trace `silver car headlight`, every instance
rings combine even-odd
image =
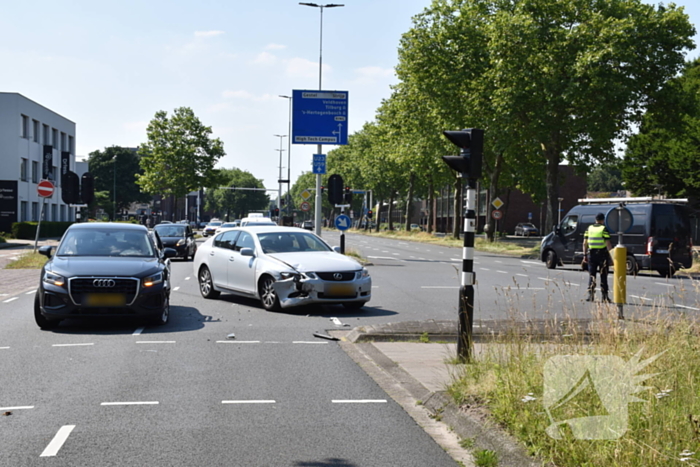
[[[318,277],[315,273],[311,272],[307,272],[303,274],[306,278],[314,280],[318,279]]]
[[[158,273],[151,276],[142,279],[142,283],[144,287],[151,287],[162,282],[163,282],[163,275],[162,273]]]
[[[66,281],[64,277],[58,274],[54,273],[50,271],[45,271],[43,278],[43,282],[60,287],[64,286]]]
[[[360,271],[356,272],[356,280],[357,280],[369,277],[370,276],[369,272],[366,268],[362,268]]]

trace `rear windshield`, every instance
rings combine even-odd
[[[688,238],[690,234],[690,226],[689,217],[685,207],[674,205],[652,205],[653,212],[650,236],[662,238],[677,238],[681,239]]]

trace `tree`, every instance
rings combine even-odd
[[[552,225],[556,216],[558,192],[558,166],[564,160],[583,170],[595,163],[612,160],[615,140],[623,139],[665,82],[677,73],[683,63],[683,52],[693,46],[692,37],[696,32],[681,7],[646,5],[637,0],[521,0],[515,3],[496,0],[435,0],[427,10],[414,18],[414,27],[402,38],[398,74],[402,82],[410,83],[421,103],[427,103],[433,119],[448,128],[483,127],[486,131],[487,153],[502,156],[515,175],[522,174],[518,184],[537,186],[536,177],[545,179],[547,202],[547,225]],[[535,173],[530,167],[543,167],[546,173]]]
[[[588,185],[586,190],[596,192],[616,192],[624,189],[621,172],[620,165],[616,163],[614,164],[609,164],[596,166],[589,174],[587,178]]]
[[[99,205],[112,217],[114,210],[114,190],[116,186],[116,211],[118,212],[129,207],[133,202],[146,202],[151,198],[141,191],[140,187],[137,183],[136,177],[143,172],[139,164],[139,157],[135,148],[129,148],[114,146],[91,152],[88,159],[89,172],[93,175],[95,192],[106,192],[106,195]]]
[[[202,187],[207,188],[215,188],[221,184],[220,172],[214,168],[217,161],[225,155],[223,144],[219,138],[211,138],[211,127],[204,126],[191,109],[186,107],[181,107],[174,110],[172,117],[168,117],[166,111],[158,111],[147,127],[148,141],[140,146],[142,174],[137,176],[138,183],[144,191],[152,195],[171,196],[179,198]]]
[[[268,209],[271,201],[265,191],[219,188],[218,187],[206,191],[205,210],[213,211],[217,217],[238,218],[244,217],[248,212]],[[235,168],[233,169],[221,169],[222,186],[233,188],[257,188],[264,189],[263,181],[254,177],[250,172]]]
[[[622,176],[625,182],[625,187],[637,195],[656,195],[663,193],[670,197],[700,197],[700,126],[700,58],[687,65],[682,75],[670,81],[654,104],[650,106],[644,117],[639,133],[630,138],[622,165]]]

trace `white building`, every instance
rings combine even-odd
[[[75,123],[31,100],[18,93],[10,93],[0,92],[0,232],[10,232],[12,222],[31,221],[38,221],[44,201],[44,221],[73,221],[75,217],[75,209],[63,203],[61,195],[61,172],[67,170],[75,170]],[[42,198],[38,196],[37,185],[43,179],[51,179],[56,187],[53,196],[49,198]]]

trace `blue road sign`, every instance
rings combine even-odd
[[[312,173],[317,174],[326,174],[326,154],[314,154],[312,163],[313,169]]]
[[[348,91],[327,91],[293,90],[293,101],[292,144],[311,144],[346,145],[348,137]]]
[[[344,214],[341,214],[335,218],[335,227],[339,230],[344,231],[350,228],[350,227],[352,223],[351,218]]]

